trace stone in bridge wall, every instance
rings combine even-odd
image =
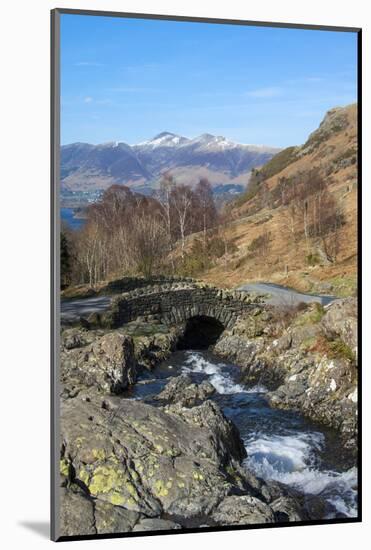
[[[244,292],[224,290],[203,284],[179,282],[180,283],[169,283],[147,287],[123,294],[114,300],[111,311],[111,325],[117,327],[134,320],[139,317],[154,315],[158,316],[163,322],[170,324],[179,324],[194,316],[210,316],[220,321],[224,327],[231,327],[239,316],[252,309],[260,302],[259,298],[253,297]]]
[[[119,293],[117,292],[126,293],[141,288],[157,285],[172,284],[177,282],[188,283],[192,283],[196,280],[191,278],[177,277],[170,277],[158,275],[159,276],[153,276],[149,278],[139,277],[124,277],[120,279],[112,281],[107,284],[106,289],[108,292]]]

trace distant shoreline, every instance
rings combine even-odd
[[[81,229],[85,223],[87,218],[86,213],[81,207],[68,207],[64,206],[60,208],[61,222],[64,222],[70,229],[75,230]]]

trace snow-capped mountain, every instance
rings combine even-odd
[[[162,132],[154,137],[152,140],[145,141],[133,146],[133,147],[144,148],[152,149],[160,147],[177,147],[181,145],[190,141],[186,138],[169,132]]]
[[[247,145],[236,143],[227,139],[223,136],[216,136],[206,133],[192,139],[169,132],[162,132],[151,139],[134,145],[129,145],[122,142],[114,142],[97,145],[78,143],[62,146],[61,151],[61,175],[62,191],[84,191],[104,189],[115,183],[127,185],[148,192],[157,186],[164,172],[170,172],[180,183],[197,184],[199,177],[207,177],[214,186],[233,185],[246,186],[251,169],[262,165],[273,157],[280,149],[265,146]]]

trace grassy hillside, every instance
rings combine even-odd
[[[234,244],[233,253],[220,259],[214,267],[204,274],[204,279],[215,284],[233,286],[246,282],[267,281],[288,285],[304,291],[334,292],[340,295],[349,295],[355,292],[357,258],[357,106],[355,104],[342,108],[335,108],[327,113],[319,128],[311,134],[304,145],[283,150],[258,171],[254,171],[249,188],[245,194],[229,206],[229,215],[233,221],[227,227],[227,236]],[[295,233],[290,225],[294,203],[283,196],[297,184],[311,186],[319,178],[326,184],[327,200],[336,204],[336,211],[341,213],[341,223],[325,237],[305,237],[300,223],[295,222]],[[335,240],[338,244],[338,252],[335,259],[326,254],[326,243],[332,247]],[[295,215],[300,215],[300,203]]]

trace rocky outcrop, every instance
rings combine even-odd
[[[117,330],[97,329],[91,330],[81,327],[65,328],[61,334],[61,375],[62,397],[73,397],[89,388],[105,393],[121,393],[136,382],[137,376],[143,369],[151,370],[160,362],[167,358],[175,348],[181,327],[167,327],[153,320],[149,323],[144,321],[131,323]]]
[[[180,327],[164,327],[164,325],[152,325],[150,321],[149,325],[152,329],[152,333],[143,332],[140,328],[131,332],[134,343],[134,351],[139,370],[143,369],[151,370],[160,362],[168,358],[171,353],[175,351],[179,333],[180,333]],[[130,325],[126,325],[124,330],[127,332]]]
[[[143,518],[133,529],[134,532],[139,531],[164,531],[181,529],[182,526],[180,524],[173,521],[159,518]]]
[[[61,535],[177,529],[189,525],[232,525],[281,521],[280,507],[269,504],[281,496],[295,504],[290,492],[277,484],[270,485],[255,477],[240,464],[246,452],[237,430],[214,402],[208,401],[191,408],[183,408],[178,401],[163,408],[114,396],[105,396],[98,393],[85,398],[81,392],[77,397],[63,400],[61,411]]]
[[[245,525],[254,524],[275,523],[274,511],[271,507],[255,497],[243,495],[244,496],[229,496],[224,499],[212,514],[212,517],[215,522],[220,525]]]
[[[335,134],[340,133],[344,133],[345,129],[349,126],[349,107],[336,107],[331,109],[327,112],[318,129],[311,133],[306,143],[302,147],[300,153],[302,155],[312,153],[321,144],[330,138]]]
[[[255,308],[250,316],[241,317],[231,329],[224,332],[224,333],[214,347],[214,352],[219,356],[225,358],[240,366],[242,371],[242,381],[250,385],[263,383],[267,388],[276,388],[279,381],[283,380],[285,372],[278,364],[270,364],[269,358],[266,354],[267,348],[267,343],[271,341],[269,330],[270,325],[273,321],[273,317],[269,310],[263,311],[259,308]]]
[[[77,534],[92,535],[97,533],[95,524],[94,505],[92,499],[80,489],[79,485],[73,484],[67,490],[64,486],[60,488],[60,531],[62,536],[74,536]]]
[[[322,319],[321,323],[324,331],[328,337],[333,339],[338,337],[350,348],[355,355],[357,354],[357,348],[358,344],[357,339],[358,320],[357,301],[355,298],[347,298],[342,300],[338,300],[332,303],[327,309],[326,313]]]
[[[241,462],[246,456],[246,451],[237,429],[233,423],[225,417],[216,403],[212,401],[205,401],[202,405],[189,408],[183,407],[180,402],[168,406],[164,409],[166,413],[174,414],[191,427],[195,426],[206,430],[210,432],[209,441],[218,451],[218,456],[221,458],[224,465],[228,463],[230,455],[236,460]]]
[[[213,350],[219,355],[227,358],[241,366],[241,379],[250,386],[259,383],[265,385],[270,391],[266,395],[272,406],[300,411],[309,418],[339,431],[347,448],[356,451],[357,425],[357,313],[356,300],[351,298],[334,302],[324,310],[319,306],[314,304],[292,312],[285,311],[280,314],[272,309],[270,319],[264,328],[261,320],[262,314],[258,312],[255,319],[240,318],[231,330],[226,331]]]
[[[92,499],[94,510],[95,526],[97,534],[130,532],[132,530],[134,530],[141,517],[140,513],[117,506],[105,501],[96,499]]]
[[[73,349],[80,348],[92,343],[97,337],[97,335],[103,335],[103,332],[99,333],[93,331],[89,331],[80,327],[75,327],[71,328],[67,328],[61,332],[61,351],[64,352]]]
[[[110,332],[106,333],[83,331],[75,329],[69,329],[64,332],[62,339],[61,364],[61,382],[67,393],[74,395],[82,389],[93,387],[98,390],[110,393],[120,393],[136,381],[137,373],[133,341],[131,337],[117,332]]]
[[[312,355],[308,356],[286,352],[280,357],[279,362],[286,365],[287,373],[281,385],[274,391],[270,392],[267,396],[272,406],[281,408],[298,410],[311,419],[338,430],[343,438],[345,447],[356,450],[357,420],[357,378],[355,369],[345,358],[331,358]]]
[[[199,404],[213,395],[216,391],[213,385],[206,381],[199,384],[192,383],[191,378],[187,375],[181,375],[170,380],[162,392],[157,395],[156,399],[171,403],[177,403],[183,407],[192,407]]]

